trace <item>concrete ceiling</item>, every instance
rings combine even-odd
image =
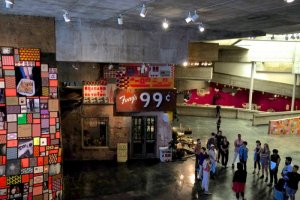
[[[300,0],[295,0],[295,2],[288,4],[283,0],[16,0],[13,9],[6,9],[4,5],[4,0],[1,0],[3,5],[0,8],[0,13],[4,14],[25,15],[53,17],[57,20],[62,20],[63,9],[68,10],[73,21],[87,20],[88,21],[95,21],[101,23],[109,23],[117,25],[116,17],[122,12],[124,19],[124,24],[160,24],[165,17],[170,21],[170,25],[174,27],[197,28],[197,25],[192,23],[188,24],[184,20],[187,16],[189,11],[193,13],[196,9],[200,17],[206,28],[212,31],[241,33],[246,32],[279,34],[300,32]],[[147,5],[148,9],[147,18],[142,18],[139,16],[140,8],[143,3]]]

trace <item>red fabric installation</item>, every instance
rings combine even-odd
[[[248,104],[249,93],[249,89],[240,88],[222,85],[223,84],[210,83],[208,90],[203,94],[197,94],[197,90],[192,90],[190,98],[187,104],[194,104],[211,105],[232,106],[238,108],[243,108],[243,103],[244,105]],[[266,111],[270,110],[275,111],[290,111],[291,107],[291,97],[287,97],[259,91],[253,91],[253,104],[257,104],[258,110],[262,111]],[[295,99],[295,110],[300,110],[300,99]],[[230,90],[234,90],[236,92],[231,94]]]

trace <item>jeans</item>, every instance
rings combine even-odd
[[[272,170],[270,169],[269,168],[270,174],[270,182],[272,185],[273,181],[273,177],[274,179],[274,184],[276,185],[278,181],[277,175],[278,173],[278,168],[276,168]]]
[[[240,161],[243,165],[245,171],[247,171],[247,160],[244,160],[240,159]]]
[[[222,164],[223,166],[227,166],[228,161],[229,151],[224,151],[226,152],[222,151],[221,150]]]

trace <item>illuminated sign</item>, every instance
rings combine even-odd
[[[153,89],[145,90],[141,89],[129,90],[121,89],[117,89],[116,94],[116,112],[131,112],[154,111],[174,111],[176,108],[176,89],[159,89],[161,90]]]

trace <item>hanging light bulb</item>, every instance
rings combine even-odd
[[[146,17],[147,10],[145,4],[143,4],[141,9],[140,16],[144,18]]]
[[[123,25],[123,16],[120,14],[117,19],[118,23],[118,25]]]
[[[295,1],[294,0],[283,0],[287,3],[291,3]]]
[[[14,2],[14,0],[5,0],[5,7],[10,9],[13,8]]]
[[[65,21],[66,22],[70,22],[71,20],[69,16],[69,14],[67,10],[63,10],[64,12],[63,17]]]
[[[198,28],[200,32],[204,32],[205,30],[205,28],[203,24],[201,22],[198,27]]]
[[[187,24],[188,23],[192,21],[192,17],[190,12],[189,12],[188,16],[185,20]]]
[[[169,25],[168,21],[165,19],[167,18],[165,18],[162,24],[162,26],[164,29],[168,29]]]
[[[191,19],[194,23],[199,17],[199,14],[198,16],[196,9],[195,12]]]

